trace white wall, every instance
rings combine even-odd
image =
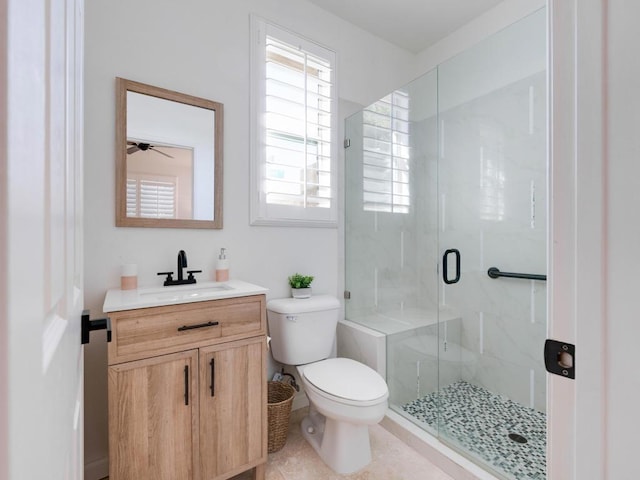
[[[270,299],[289,295],[286,277],[296,271],[315,275],[314,292],[337,294],[342,281],[339,265],[339,229],[249,227],[249,13],[255,13],[337,51],[340,105],[367,104],[410,79],[413,71],[413,55],[373,36],[302,0],[192,0],[177,2],[170,0],[119,0],[112,2],[86,2],[85,223],[85,304],[95,317],[100,314],[106,290],[118,286],[120,264],[138,263],[139,285],[162,284],[156,272],[175,269],[177,253],[181,248],[187,252],[190,268],[203,268],[202,279],[212,279],[216,255],[221,246],[228,248],[231,276],[268,287]],[[224,230],[114,228],[115,184],[115,76],[138,81],[222,102],[225,108],[224,179]],[[86,350],[85,456],[87,480],[105,475],[107,444],[106,344],[96,335]],[[340,129],[344,118],[339,111]]]

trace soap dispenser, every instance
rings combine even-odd
[[[229,280],[229,265],[228,260],[226,257],[226,248],[221,248],[215,272],[215,280],[218,282],[224,282]]]

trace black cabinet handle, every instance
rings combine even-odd
[[[214,358],[211,358],[210,364],[211,368],[211,383],[210,387],[211,393],[211,397],[214,397],[215,393],[215,362]]]
[[[189,406],[189,366],[185,364],[184,371],[184,375],[185,395],[185,405]]]
[[[193,325],[189,325],[189,326],[185,325],[177,328],[178,332],[194,329],[209,327],[219,325],[219,322],[214,322],[210,321],[205,323]]]
[[[444,252],[443,258],[443,280],[445,284],[452,284],[456,283],[460,280],[461,270],[461,256],[459,250],[455,249],[449,249]],[[448,257],[452,252],[456,257],[456,275],[454,279],[450,280],[448,277]]]

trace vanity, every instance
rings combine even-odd
[[[232,279],[224,283],[206,282],[190,285],[132,290],[113,289],[107,292],[103,309],[111,318],[112,340],[108,345],[108,380],[110,480],[223,480],[253,468],[254,480],[263,480],[267,455],[267,412],[265,288]]]

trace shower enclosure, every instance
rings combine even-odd
[[[546,144],[546,17],[543,9],[501,31],[407,85],[392,92],[347,120],[345,241],[346,269],[346,318],[386,335],[387,373],[391,408],[501,478],[516,479],[545,479],[546,379],[542,353],[546,332],[546,284],[543,278],[546,268],[547,157]],[[487,275],[490,268],[524,274],[524,278]]]

